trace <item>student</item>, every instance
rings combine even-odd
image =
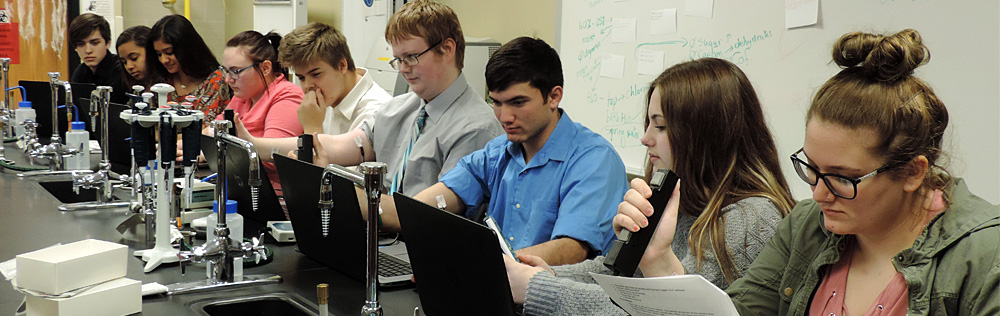
[[[116,40],[116,48],[119,55],[121,64],[124,66],[122,72],[124,87],[128,89],[127,93],[132,93],[131,87],[135,85],[140,85],[147,89],[150,87],[153,80],[147,69],[145,48],[148,42],[151,31],[149,27],[142,25],[131,27],[123,31]]]
[[[744,276],[727,289],[741,315],[1000,315],[1000,208],[972,194],[961,179],[951,177],[941,163],[942,141],[948,122],[947,108],[926,83],[912,75],[915,68],[926,62],[930,54],[916,31],[908,29],[889,36],[861,33],[847,33],[834,44],[832,60],[844,69],[820,87],[808,111],[803,148],[792,155],[792,163],[800,178],[812,187],[813,199],[800,202],[778,227],[777,232]]]
[[[665,210],[657,229],[640,262],[638,276],[652,277],[679,274],[699,274],[722,289],[741,276],[767,242],[778,223],[794,203],[781,171],[776,149],[753,87],[740,69],[730,62],[713,58],[705,58],[679,64],[667,69],[654,80],[647,95],[646,131],[641,140],[648,149],[651,169],[672,169],[681,180]],[[549,268],[545,262],[534,256],[518,255],[523,264],[504,256],[514,301],[524,304],[525,315],[626,315],[595,282],[589,273],[611,274],[601,257],[578,264]],[[651,192],[644,179],[634,179],[619,208],[613,224],[617,233],[623,226],[633,232],[648,225],[643,214],[652,214],[652,207],[647,200]]]
[[[365,68],[356,67],[345,38],[337,29],[322,23],[314,22],[295,29],[285,37],[279,49],[279,60],[294,71],[306,93],[305,100],[298,110],[298,116],[304,130],[307,134],[320,133],[331,135],[343,134],[355,129],[366,119],[375,113],[379,105],[391,99],[390,95],[376,83]]]
[[[68,30],[69,41],[74,47],[82,62],[74,71],[70,81],[76,83],[92,83],[98,86],[108,86],[112,87],[111,101],[117,103],[124,103],[128,101],[125,95],[126,90],[122,82],[120,61],[117,56],[108,50],[110,39],[110,27],[108,22],[101,16],[91,13],[85,13],[73,19]]]
[[[255,31],[243,31],[227,41],[220,68],[228,85],[233,90],[233,97],[227,107],[240,116],[245,127],[252,136],[269,138],[292,137],[302,134],[303,129],[295,113],[303,101],[303,94],[301,89],[286,79],[287,72],[279,61],[277,49],[281,41],[281,36],[273,32],[264,35]],[[265,162],[264,167],[276,191],[280,191],[280,184],[273,164]],[[216,119],[224,119],[221,113]]]
[[[435,206],[436,196],[443,195],[447,203],[446,210],[468,216],[484,204],[488,205],[487,215],[494,217],[517,253],[536,255],[556,264],[576,263],[603,253],[613,239],[611,222],[618,204],[627,187],[626,172],[621,158],[606,139],[571,119],[560,105],[563,94],[563,75],[558,53],[542,40],[520,37],[507,43],[492,55],[486,67],[486,79],[495,114],[507,134],[491,140],[484,148],[465,157],[436,184],[414,197]],[[383,213],[383,222],[395,222],[395,212],[393,208]]]
[[[312,134],[319,133],[334,135],[345,133],[356,129],[366,119],[374,114],[381,104],[390,100],[391,96],[374,81],[366,69],[355,66],[345,39],[341,33],[334,28],[322,23],[314,22],[297,28],[284,37],[278,49],[278,59],[284,65],[289,65],[299,79],[305,94],[302,104],[298,108],[298,120],[302,127],[304,133]],[[258,135],[252,135],[252,140],[260,153],[268,153],[297,146],[297,138],[291,137],[261,141]],[[270,155],[266,155],[265,160],[271,160]]]
[[[163,78],[176,89],[168,95],[168,101],[185,102],[185,96],[195,96],[194,109],[203,111],[207,118],[214,118],[224,110],[232,97],[232,91],[224,81],[218,62],[191,23],[181,15],[170,15],[162,18],[154,24],[146,49],[148,56],[156,56],[159,62],[151,63],[151,73],[158,78]],[[205,119],[202,126],[207,126],[211,119]]]
[[[464,37],[457,16],[448,6],[426,0],[416,0],[406,4],[390,18],[385,33],[396,58],[389,63],[397,68],[410,85],[412,92],[395,97],[382,106],[356,129],[340,135],[317,134],[314,140],[316,153],[315,164],[333,163],[348,166],[367,161],[380,161],[388,165],[385,181],[392,192],[417,193],[437,182],[438,178],[457,164],[458,160],[470,153],[481,148],[491,139],[502,133],[502,129],[480,94],[470,87],[463,74]],[[280,139],[255,138],[246,134],[238,122],[239,137],[251,140],[268,160],[271,150],[284,153],[294,150],[295,146]],[[424,123],[418,135],[417,130],[418,121]]]

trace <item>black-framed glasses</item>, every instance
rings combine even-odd
[[[254,63],[250,65],[239,69],[233,70],[228,69],[220,65],[219,68],[224,76],[228,76],[228,77],[233,79],[234,80],[238,80],[241,72],[242,72],[257,65],[258,65],[258,63]]]
[[[432,45],[425,50],[420,53],[416,54],[407,55],[407,56],[393,58],[389,63],[393,69],[398,70],[399,68],[399,63],[401,62],[405,64],[409,67],[415,67],[419,62],[419,57],[428,52],[432,49],[439,45],[443,41],[439,41],[433,45]]]
[[[871,178],[880,173],[884,172],[904,163],[902,162],[895,162],[889,163],[863,176],[856,178],[852,178],[838,174],[832,173],[821,173],[815,168],[802,159],[798,158],[798,153],[803,153],[803,149],[800,149],[790,156],[796,172],[801,179],[811,186],[816,186],[820,178],[822,179],[829,190],[836,196],[845,199],[854,199],[857,195],[857,184],[865,180]]]

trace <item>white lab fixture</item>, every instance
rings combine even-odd
[[[299,26],[307,24],[307,0],[254,0],[253,29],[264,34],[268,32],[273,31],[284,36]]]

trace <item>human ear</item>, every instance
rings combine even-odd
[[[915,157],[903,167],[905,172],[904,185],[904,191],[909,192],[915,192],[921,187],[925,179],[929,167],[929,163],[927,159],[924,155],[919,155]]]

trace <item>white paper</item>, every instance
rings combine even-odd
[[[655,10],[650,12],[650,34],[653,35],[672,34],[677,32],[676,19],[676,8],[672,8],[670,9]]]
[[[113,20],[114,14],[114,4],[112,0],[80,0],[80,13],[93,13],[99,15],[103,17],[110,22]]]
[[[615,43],[628,43],[635,42],[636,38],[636,18],[615,18],[612,23],[613,27],[612,40]]]
[[[624,67],[624,56],[620,55],[610,54],[604,54],[602,58],[601,67],[601,76],[619,79],[623,79]]]
[[[685,0],[685,16],[691,16],[707,18],[712,18],[713,8],[714,4],[714,0]]]
[[[816,24],[818,20],[818,14],[819,0],[785,0],[785,24],[786,28],[792,28]]]
[[[644,49],[638,49],[636,52],[636,56],[637,60],[636,65],[638,74],[656,76],[662,73],[664,61],[664,52]]]
[[[739,315],[728,295],[723,291],[699,275],[682,275],[653,278],[633,278],[613,276],[592,273],[590,274],[607,293],[613,301],[623,308],[628,313],[633,316],[676,315],[717,315],[722,316]]]

